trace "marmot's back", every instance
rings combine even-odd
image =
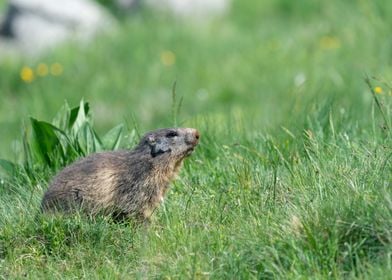
[[[47,211],[58,211],[71,212],[79,208],[89,214],[105,213],[120,217],[126,217],[133,216],[139,219],[148,219],[155,207],[161,202],[170,182],[180,169],[183,159],[191,154],[198,142],[199,134],[197,130],[189,128],[175,128],[171,129],[161,129],[147,133],[141,140],[137,147],[131,151],[122,151],[106,152],[93,154],[76,162],[65,168],[55,176],[42,201],[42,210]]]
[[[109,152],[93,154],[74,163],[63,169],[53,180],[43,199],[43,205],[44,209],[53,209],[67,211],[71,210],[75,207],[79,207],[88,201],[95,201],[98,207],[101,204],[107,207],[111,206],[114,198],[114,191],[117,177],[126,175],[121,175],[122,170],[126,169],[126,152],[121,151],[117,152]]]

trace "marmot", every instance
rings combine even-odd
[[[132,219],[148,221],[153,211],[162,201],[170,183],[178,173],[184,159],[192,153],[199,141],[199,132],[192,128],[165,128],[146,133],[142,138],[140,142],[133,150],[113,151],[92,154],[66,167],[55,176],[44,196],[42,202],[41,209],[48,212],[59,211],[68,213],[78,209],[94,216],[99,213],[112,216],[115,220]]]

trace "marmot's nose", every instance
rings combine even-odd
[[[195,129],[194,135],[197,140],[198,141],[200,137],[200,135],[199,131]]]
[[[199,141],[200,135],[199,131],[196,129],[191,128],[189,129],[188,130],[188,137],[186,137],[186,142],[189,144],[193,145],[197,145]]]

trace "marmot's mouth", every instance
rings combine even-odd
[[[193,152],[195,148],[193,147],[189,148],[187,151],[186,149],[185,156],[185,157],[190,156]]]

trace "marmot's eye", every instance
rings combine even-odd
[[[174,131],[170,131],[172,132],[168,132],[166,135],[167,138],[172,138],[178,136],[178,133]]]

